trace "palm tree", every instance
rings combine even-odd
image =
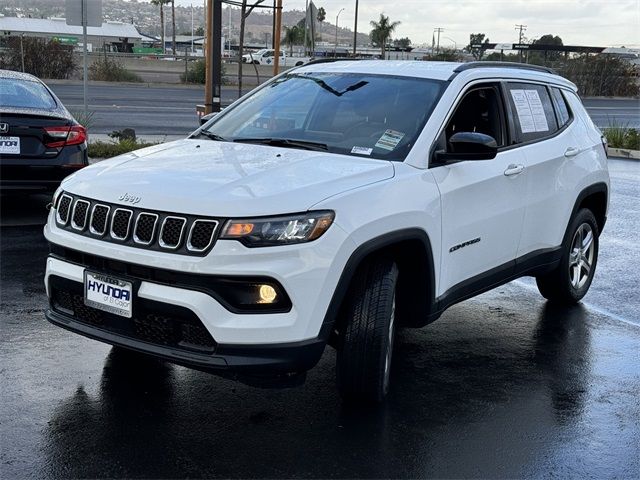
[[[291,27],[285,27],[284,42],[289,48],[291,57],[293,54],[293,46],[302,42],[304,33],[298,26],[295,25]]]
[[[370,33],[370,38],[374,44],[378,44],[381,48],[381,58],[386,59],[386,45],[387,41],[395,29],[402,22],[390,22],[389,17],[382,14],[380,14],[380,18],[378,22],[372,21],[370,23],[373,29]]]
[[[164,24],[164,5],[170,2],[172,0],[151,0],[151,3],[160,7],[160,31],[162,48],[162,52],[165,53],[165,47]]]

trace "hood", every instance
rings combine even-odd
[[[119,199],[125,195],[140,198],[135,207],[197,215],[230,217],[268,215],[304,211],[322,200],[345,191],[393,177],[394,168],[391,162],[313,151],[196,139],[186,139],[150,147],[104,161],[81,170],[64,181],[61,188],[69,192],[115,204],[132,205]]]

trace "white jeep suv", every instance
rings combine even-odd
[[[286,72],[239,100],[185,139],[151,147],[95,164],[67,178],[56,193],[44,233],[51,246],[45,281],[50,303],[46,316],[54,324],[98,340],[251,383],[297,382],[318,362],[327,344],[337,349],[337,384],[345,399],[382,400],[388,389],[395,328],[424,326],[438,318],[447,307],[521,276],[535,276],[542,296],[553,301],[574,303],[587,294],[598,257],[598,238],[607,216],[609,183],[606,152],[601,134],[588,117],[571,83],[545,69],[518,64],[369,61],[318,62]]]

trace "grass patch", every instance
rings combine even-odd
[[[640,133],[637,129],[619,125],[613,125],[603,129],[603,133],[607,140],[608,146],[614,148],[618,148],[634,150],[640,150]]]
[[[124,139],[118,142],[108,142],[98,141],[88,144],[88,155],[92,158],[109,158],[136,150],[150,146],[157,145],[157,143],[152,143],[140,142],[130,139]]]

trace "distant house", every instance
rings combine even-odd
[[[62,43],[78,46],[82,46],[82,26],[67,25],[65,18],[55,18],[45,19],[8,17],[0,16],[0,39],[15,36],[36,37],[50,39],[56,38]],[[87,27],[87,46],[90,51],[102,50],[124,52],[131,52],[134,46],[142,44],[142,36],[134,25],[120,22],[108,21],[97,27]]]

